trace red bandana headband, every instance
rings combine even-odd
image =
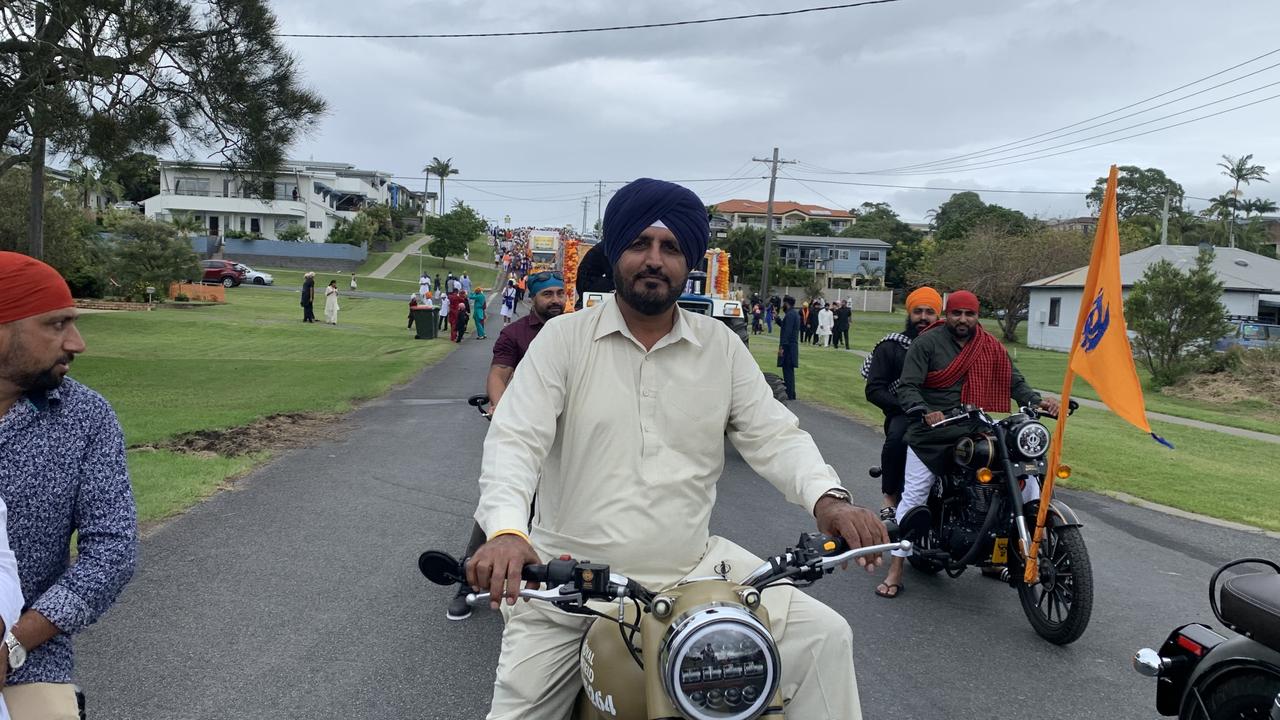
[[[0,251],[0,325],[52,311],[75,306],[66,282],[58,272],[48,265],[29,256],[17,253]]]

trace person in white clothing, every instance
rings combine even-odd
[[[818,317],[817,334],[823,348],[829,346],[834,324],[834,315],[829,306],[824,305],[819,312]]]
[[[730,579],[741,579],[761,562],[749,552],[709,533],[709,520],[724,459],[725,434],[754,470],[815,517],[819,531],[842,537],[853,547],[889,542],[884,527],[872,511],[852,505],[837,476],[793,414],[777,401],[747,348],[726,325],[676,306],[689,272],[705,254],[710,234],[705,206],[693,192],[672,183],[642,178],[616,192],[604,216],[604,242],[616,284],[615,300],[549,321],[532,343],[495,411],[485,443],[476,519],[489,539],[466,564],[468,584],[504,602],[506,621],[488,720],[559,720],[567,716],[581,685],[576,667],[580,637],[590,620],[538,603],[514,603],[521,587],[520,567],[564,554],[603,563],[656,591],[725,563]],[[839,614],[790,586],[766,592],[764,602],[782,658],[782,692],[788,716],[810,720],[850,720],[861,718],[849,625]],[[877,558],[858,563],[870,570],[880,564]]]
[[[432,280],[428,273],[423,271],[419,280],[419,295],[424,298],[428,297],[432,290]]]
[[[339,310],[337,280],[331,280],[325,290],[325,317],[328,324],[335,325]]]
[[[2,498],[0,498],[0,619],[3,623],[3,633],[7,635],[21,616],[24,604],[24,597],[21,589],[16,558],[9,545],[7,526],[7,508]],[[2,695],[0,695],[0,720],[9,720],[8,710]],[[8,651],[6,647],[0,646],[0,650]]]

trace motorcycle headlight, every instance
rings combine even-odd
[[[1015,445],[1019,453],[1025,457],[1033,459],[1043,456],[1047,451],[1050,441],[1050,434],[1046,427],[1039,423],[1029,422],[1018,428],[1015,434]]]
[[[745,608],[714,604],[694,609],[671,624],[664,638],[660,652],[660,671],[665,690],[678,710],[692,720],[754,720],[764,711],[776,692],[780,677],[780,662],[775,642],[763,624]]]

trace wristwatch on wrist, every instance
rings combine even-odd
[[[842,487],[835,487],[828,490],[821,495],[819,499],[829,497],[851,504],[852,504],[852,497],[849,491]]]
[[[16,670],[21,668],[25,663],[27,659],[27,652],[12,632],[6,632],[3,639],[4,643],[7,648],[8,660],[8,665],[10,669]]]

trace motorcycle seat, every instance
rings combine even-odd
[[[1230,578],[1221,585],[1220,608],[1222,620],[1230,625],[1237,631],[1275,650],[1280,651],[1280,573],[1251,573]]]

